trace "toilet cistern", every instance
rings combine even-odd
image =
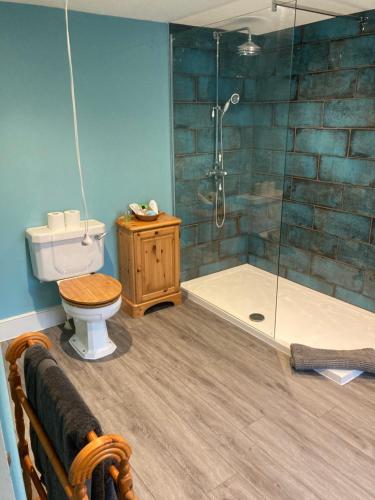
[[[98,359],[113,353],[117,347],[109,337],[106,322],[111,317],[119,311],[122,302],[121,293],[121,283],[113,277],[97,273],[104,265],[104,251],[105,225],[101,222],[92,219],[75,224],[73,228],[57,229],[51,229],[48,225],[26,229],[26,236],[29,246],[33,272],[34,276],[43,282],[55,281],[58,285],[63,307],[68,319],[72,318],[75,326],[75,332],[69,341],[71,345],[80,356],[85,359]],[[87,236],[90,240],[90,245],[84,245],[81,240]]]

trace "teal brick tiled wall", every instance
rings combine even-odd
[[[294,33],[293,59],[290,30],[258,36],[256,40],[264,49],[260,57],[240,59],[233,51],[236,39],[228,40],[222,51],[219,91],[222,103],[235,91],[241,94],[241,102],[226,115],[224,135],[228,214],[226,225],[218,231],[213,224],[213,186],[204,176],[213,163],[213,123],[210,112],[215,96],[214,60],[215,48],[211,30],[176,28],[174,61],[176,211],[183,219],[182,239],[183,247],[182,279],[189,279],[247,262],[321,292],[375,312],[375,11],[370,11],[367,32],[359,35],[358,24],[349,18],[342,17],[297,28]]]
[[[292,74],[297,80],[297,91],[288,102],[274,105],[275,120],[284,120],[289,111],[288,124],[294,131],[294,142],[286,161],[280,263],[283,275],[291,280],[371,311],[375,311],[375,84],[375,11],[370,11],[368,27],[365,34],[359,34],[357,23],[347,18],[339,18],[307,25],[300,29],[300,42],[295,44]]]
[[[174,133],[175,171],[175,201],[176,213],[183,221],[181,233],[182,251],[182,281],[239,265],[248,261],[249,234],[268,234],[271,240],[264,243],[264,251],[257,256],[267,267],[266,258],[272,258],[271,266],[274,271],[278,260],[278,242],[280,223],[286,146],[293,148],[293,132],[288,132],[288,111],[283,103],[278,110],[276,123],[274,103],[289,98],[292,45],[292,30],[274,35],[269,39],[262,36],[261,42],[267,44],[268,63],[259,58],[238,57],[236,49],[237,45],[245,40],[245,35],[231,34],[222,40],[221,47],[219,89],[219,98],[222,105],[235,91],[241,95],[240,103],[230,108],[224,119],[223,139],[225,170],[229,173],[225,180],[226,202],[226,221],[223,229],[217,229],[214,222],[215,204],[215,189],[213,181],[207,178],[206,173],[213,165],[214,143],[214,122],[210,114],[216,97],[215,62],[215,43],[212,30],[172,26],[173,44]],[[301,162],[290,160],[290,172],[304,170],[311,176],[314,170],[314,159],[301,155]],[[307,125],[312,124],[321,110],[313,104]],[[303,118],[297,106],[295,113],[296,122],[303,123]],[[258,73],[266,78],[266,86],[263,79],[257,78]],[[293,87],[296,94],[296,81]],[[264,102],[268,98],[273,102]]]

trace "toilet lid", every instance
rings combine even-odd
[[[113,277],[98,273],[60,281],[58,285],[60,293],[63,299],[71,303],[84,306],[95,307],[104,305],[115,301],[120,297],[122,289],[121,283]]]

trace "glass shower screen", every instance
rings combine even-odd
[[[291,79],[291,66],[294,30],[294,10],[288,10],[290,28],[281,30],[279,14],[264,9],[235,19],[235,11],[230,20],[221,22],[219,26],[198,27],[171,25],[171,42],[173,107],[175,212],[182,220],[181,242],[182,246],[182,285],[189,297],[244,326],[272,337],[274,333],[278,275],[284,269],[280,264],[280,251],[283,234],[281,220],[283,192],[288,190],[288,179],[285,175],[285,167],[291,145],[288,119],[291,93],[295,92],[294,83]]]

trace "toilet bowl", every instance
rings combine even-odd
[[[108,336],[106,321],[120,309],[122,287],[120,282],[113,277],[98,273],[104,264],[104,254],[105,224],[94,219],[89,219],[71,227],[67,225],[63,228],[54,229],[49,226],[40,226],[26,229],[26,237],[28,241],[33,272],[34,276],[42,282],[57,282],[63,306],[68,319],[73,319],[75,326],[75,332],[70,340],[70,344],[83,359],[98,359],[110,354],[116,349],[116,345],[112,342]],[[85,237],[89,237],[90,244],[84,244]]]
[[[75,332],[68,342],[82,358],[93,360],[107,356],[115,351],[116,347],[115,343],[109,338],[107,329],[106,320],[118,312],[121,306],[121,282],[111,277],[100,273],[60,280],[57,282],[64,309],[68,319],[72,318],[75,326]]]

